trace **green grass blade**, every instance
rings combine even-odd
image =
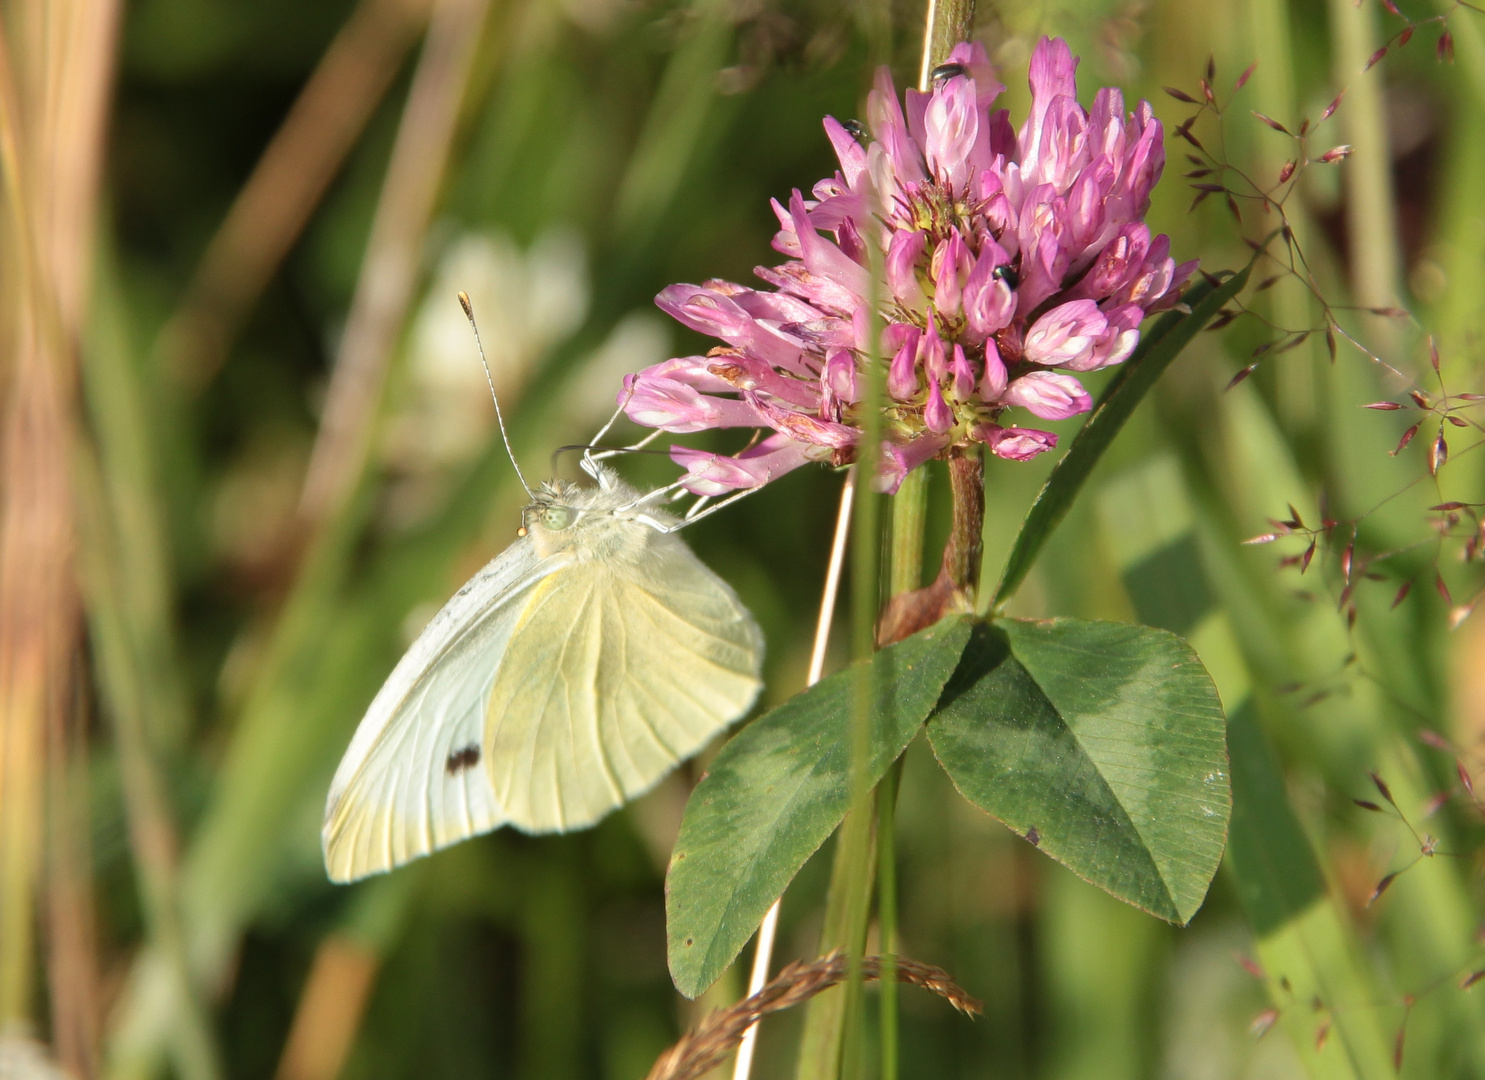
[[[1168,457],[1116,477],[1100,492],[1099,515],[1126,591],[1139,619],[1189,634],[1229,703],[1228,742],[1233,799],[1225,869],[1249,924],[1271,1003],[1309,1076],[1318,1080],[1379,1080],[1391,1074],[1388,1016],[1370,1005],[1381,997],[1363,962],[1360,944],[1341,903],[1329,892],[1317,856],[1290,801],[1283,772],[1260,726],[1243,660],[1226,615],[1217,605],[1217,584],[1209,579],[1180,468]],[[1331,1033],[1328,1040],[1318,1037],[1323,1025]]]
[[[1185,300],[1190,312],[1168,312],[1144,333],[1137,349],[1104,391],[1085,424],[1045,484],[1029,512],[1011,552],[991,602],[992,610],[1005,602],[1026,577],[1044,545],[1073,502],[1086,479],[1131,414],[1162,373],[1195,336],[1246,283],[1251,267],[1246,267],[1215,287],[1201,280],[1186,293]]]

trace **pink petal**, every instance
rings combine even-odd
[[[913,327],[911,337],[905,339],[896,352],[889,366],[886,383],[889,396],[898,401],[907,402],[915,398],[920,388],[920,382],[917,370],[917,356],[919,340],[919,332]]]
[[[1019,428],[1003,428],[996,425],[986,424],[977,426],[972,433],[974,438],[988,445],[995,456],[1008,460],[1027,461],[1057,445],[1058,438],[1056,434],[1035,429]]]
[[[1063,419],[1086,412],[1092,407],[1091,398],[1076,377],[1056,372],[1034,371],[1021,376],[1010,383],[1001,400],[1006,404],[1022,407],[1043,419],[1054,420]]]
[[[971,271],[973,264],[971,253],[955,229],[948,238],[939,244],[930,263],[931,272],[935,283],[934,307],[937,311],[948,318],[956,318],[960,313],[963,286]]]
[[[893,234],[884,261],[884,271],[888,286],[893,296],[909,309],[921,311],[926,303],[926,297],[918,278],[917,267],[925,249],[926,235],[920,231],[899,230]]]
[[[1046,137],[1045,126],[1048,112],[1059,97],[1076,100],[1075,74],[1078,63],[1064,39],[1043,37],[1034,49],[1029,68],[1028,79],[1032,94],[1031,110],[1019,133],[1018,139],[1023,170],[1030,172],[1038,169],[1038,160]]]
[[[1048,311],[1027,332],[1024,344],[1024,356],[1030,362],[1047,366],[1075,364],[1090,357],[1097,342],[1107,329],[1107,320],[1094,301],[1083,299],[1063,304]]]
[[[976,106],[981,113],[985,113],[994,101],[1006,88],[996,77],[994,69],[990,62],[984,45],[978,41],[957,43],[950,52],[946,62],[959,64],[966,68],[970,79],[974,81],[977,93]]]
[[[680,433],[687,433],[721,427],[754,427],[759,425],[761,417],[749,402],[703,394],[682,382],[664,377],[647,378],[642,374],[627,376],[619,399],[626,415],[639,425]]]
[[[955,417],[953,411],[946,402],[937,381],[929,380],[928,395],[924,413],[924,421],[928,430],[935,433],[943,433],[949,431],[954,425]]]
[[[737,490],[761,486],[810,460],[807,448],[780,434],[773,434],[736,456],[722,455],[676,445],[670,446],[671,459],[688,471],[689,477],[682,483],[686,489],[697,495],[718,496]]]
[[[918,182],[926,178],[921,150],[910,134],[891,77],[890,70],[884,66],[877,71],[874,88],[868,95],[868,123],[874,139],[885,156],[891,171],[898,183]],[[886,196],[885,185],[878,184],[879,189]]]
[[[973,340],[984,339],[1009,324],[1015,313],[1016,299],[1008,283],[995,275],[998,268],[1009,265],[1009,259],[1003,249],[992,238],[981,241],[980,254],[968,276],[962,294],[962,307]]]
[[[834,244],[819,234],[811,223],[801,195],[796,189],[791,199],[790,209],[799,243],[802,260],[812,276],[828,279],[860,298],[864,298],[869,288],[867,271],[847,256]]]
[[[924,144],[925,156],[932,174],[957,192],[966,192],[970,176],[968,165],[979,132],[979,115],[976,107],[974,82],[964,78],[953,78],[935,88],[925,114],[926,140]]]
[[[707,357],[707,372],[722,381],[727,391],[760,391],[792,406],[813,411],[820,406],[821,390],[817,381],[787,376],[760,360],[743,352]]]
[[[950,440],[947,435],[925,433],[905,444],[886,442],[882,443],[877,480],[875,486],[878,491],[890,494],[895,493],[908,473],[931,459],[949,445]]]
[[[755,394],[744,394],[744,400],[756,410],[758,415],[767,425],[799,442],[836,449],[840,449],[855,446],[859,434],[856,428],[783,407]]]
[[[835,151],[847,184],[853,190],[857,188],[861,177],[866,173],[866,149],[841,124],[832,117],[828,116],[823,121],[826,133]]]
[[[961,345],[955,344],[953,351],[953,358],[950,364],[951,392],[956,401],[967,401],[973,396],[976,382],[974,372]]]
[[[1006,389],[1008,382],[1007,370],[994,340],[988,338],[985,343],[985,370],[981,382],[980,393],[983,403],[990,404],[999,401]]]
[[[731,297],[712,289],[682,284],[668,286],[656,298],[657,306],[691,329],[717,337],[731,345],[745,350],[775,366],[802,373],[801,357],[802,342],[785,334],[766,320],[757,320]]]
[[[845,406],[855,403],[859,394],[855,357],[851,350],[841,349],[833,352],[828,356],[822,372],[820,383],[822,394],[821,409],[830,419],[841,421]]]

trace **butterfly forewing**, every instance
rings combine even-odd
[[[510,636],[536,587],[572,560],[566,554],[540,560],[530,544],[519,540],[484,568],[437,614],[394,670],[368,710],[332,782],[322,836],[327,872],[334,881],[348,881],[381,871],[505,823],[482,760],[485,704]]]
[[[592,562],[576,564],[538,586],[511,641],[491,692],[484,749],[496,797],[510,823],[533,833],[581,828],[644,791],[748,709],[759,691],[762,639],[757,626],[730,588],[675,538],[651,533],[644,560],[632,563]]]

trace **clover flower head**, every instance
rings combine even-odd
[[[884,435],[877,486],[893,492],[909,471],[954,447],[981,443],[1001,458],[1025,461],[1056,446],[1054,433],[1003,422],[1017,408],[1046,421],[1088,412],[1092,401],[1076,375],[1119,363],[1132,354],[1145,316],[1174,306],[1196,262],[1175,265],[1166,235],[1152,236],[1143,219],[1164,164],[1163,129],[1145,100],[1129,113],[1117,88],[1101,88],[1087,111],[1076,100],[1075,59],[1064,40],[1042,38],[1030,60],[1031,111],[1017,131],[994,102],[1003,89],[978,42],[956,45],[928,93],[909,89],[901,102],[886,68],[879,72],[867,103],[867,125],[826,118],[823,125],[839,159],[840,171],[774,208],[780,227],[772,244],[788,261],[755,271],[771,290],[717,280],[665,288],[656,303],[679,322],[723,342],[705,355],[672,359],[627,377],[618,401],[636,423],[680,434],[727,426],[771,432],[733,456],[672,446],[672,458],[688,472],[684,486],[700,495],[717,495],[765,483],[808,461],[854,462],[860,440],[859,401],[866,363],[885,363]],[[871,304],[886,325],[873,342]]]

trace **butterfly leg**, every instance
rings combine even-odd
[[[596,463],[621,454],[636,452],[644,449],[659,436],[664,433],[662,429],[656,429],[647,436],[635,443],[628,446],[593,453],[590,446],[584,453],[583,469],[593,476]]]
[[[704,518],[761,489],[761,485],[739,490],[697,512],[696,506],[681,521],[668,524],[663,524],[644,516],[640,516],[635,519],[640,520],[661,532],[668,533],[674,532]]]
[[[624,395],[615,411],[589,442],[597,445],[616,422],[627,406],[633,393],[633,385],[626,387]]]

